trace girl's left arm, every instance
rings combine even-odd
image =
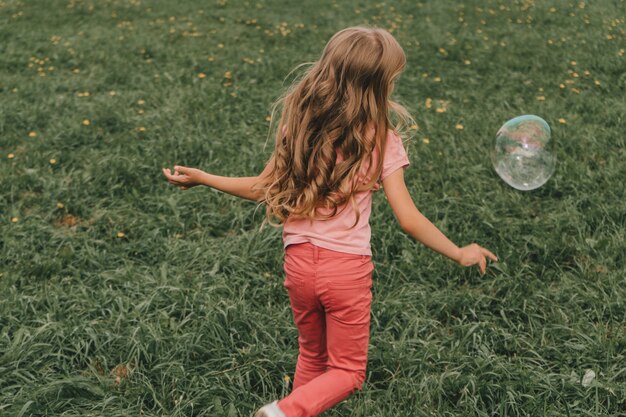
[[[238,197],[257,202],[260,202],[264,197],[260,191],[254,190],[251,188],[262,179],[268,177],[273,168],[274,158],[272,157],[261,174],[255,177],[227,177],[210,174],[199,169],[182,166],[174,166],[174,174],[168,169],[163,168],[163,172],[169,182],[180,187],[183,190],[199,185],[204,185]]]

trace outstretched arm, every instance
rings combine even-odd
[[[169,169],[163,168],[163,172],[168,181],[184,190],[199,185],[204,185],[238,197],[258,202],[264,197],[260,192],[251,188],[262,179],[268,176],[273,168],[274,158],[272,158],[260,175],[255,177],[229,177],[219,176],[207,173],[199,169],[182,166],[175,166],[173,174]]]
[[[429,248],[453,260],[463,266],[479,265],[480,270],[483,275],[486,269],[486,257],[497,262],[497,257],[490,251],[474,243],[464,247],[460,248],[451,241],[417,209],[404,183],[404,169],[398,169],[386,177],[383,181],[383,186],[386,196],[401,227],[404,231]]]

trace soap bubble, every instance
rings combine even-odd
[[[491,156],[494,169],[502,179],[513,188],[524,191],[533,190],[545,184],[554,172],[556,163],[556,156],[552,151],[553,145],[550,128],[546,121],[536,115],[523,115],[507,121],[497,132],[495,146]]]

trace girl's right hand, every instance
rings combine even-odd
[[[204,171],[197,169],[188,167],[180,166],[175,166],[173,174],[170,169],[163,168],[163,172],[166,177],[168,182],[179,187],[184,190],[201,184],[201,178]]]
[[[457,260],[458,263],[463,266],[470,266],[478,264],[482,276],[486,271],[486,257],[490,258],[493,261],[498,261],[498,258],[490,251],[482,247],[475,243],[466,246],[459,249],[459,254]]]

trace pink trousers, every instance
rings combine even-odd
[[[370,256],[344,253],[322,248],[307,242],[287,246],[285,251],[284,268],[286,275],[284,286],[288,292],[294,320],[298,330],[299,352],[291,394],[278,401],[278,406],[287,417],[314,417],[340,402],[362,387],[365,379],[369,340],[372,273],[374,267]]]

